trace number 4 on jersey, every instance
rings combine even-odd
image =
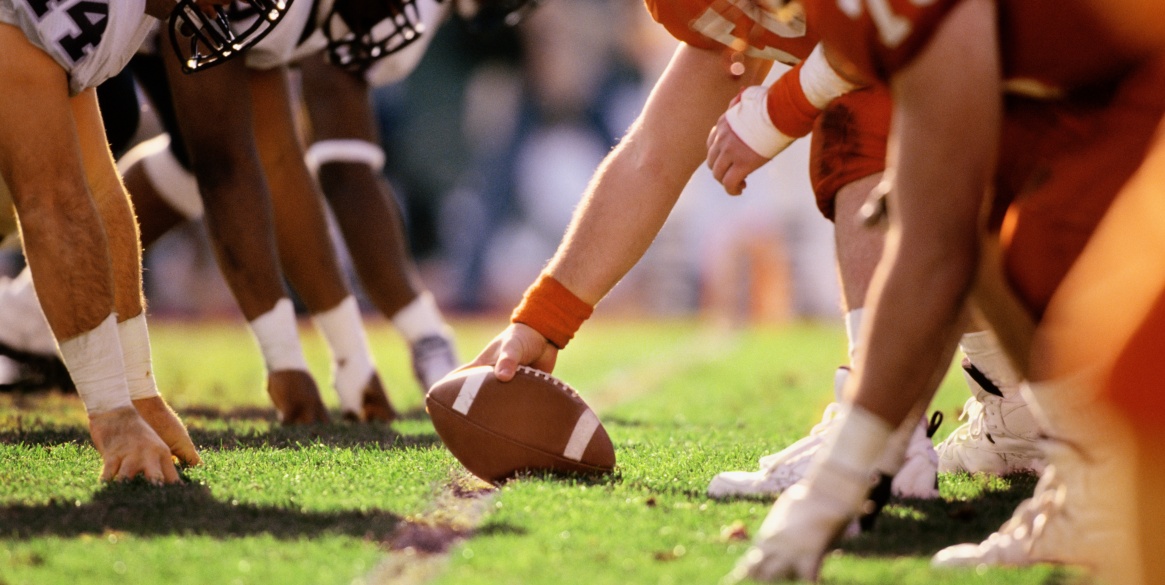
[[[86,52],[100,43],[108,23],[109,7],[107,0],[84,0],[74,3],[64,10],[77,29],[77,34],[63,36],[56,41],[74,62],[84,56]],[[58,0],[26,0],[38,19],[42,19],[53,9],[60,10],[63,3]]]

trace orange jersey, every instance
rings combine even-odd
[[[645,0],[646,7],[654,19],[662,25],[678,40],[694,47],[705,49],[727,49],[750,56],[794,65],[807,57],[819,39],[800,21],[785,24],[766,12],[752,0]]]
[[[1095,18],[1092,6],[1083,0],[996,0],[999,14],[999,49],[1007,97],[995,186],[994,226],[1001,231],[1007,277],[1022,301],[1039,318],[1115,196],[1143,160],[1153,132],[1165,109],[1165,67],[1118,44]],[[958,0],[804,0],[806,13],[834,56],[848,61],[868,77],[886,82],[920,53]]]
[[[1082,0],[998,0],[1000,49],[1004,78],[1016,88],[1035,90],[1040,94],[1069,93],[1095,84],[1113,81],[1135,64],[1137,58],[1119,42],[1099,23],[1092,6]],[[802,0],[809,20],[835,56],[846,60],[871,79],[884,82],[910,62],[926,45],[947,13],[962,0],[934,0],[927,2],[912,0]]]

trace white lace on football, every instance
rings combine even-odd
[[[578,398],[579,394],[569,385],[558,378],[544,371],[528,366],[520,365],[517,369],[517,373],[522,373],[544,379],[559,387],[572,396]]]

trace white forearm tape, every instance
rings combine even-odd
[[[101,414],[119,408],[132,406],[126,382],[124,365],[115,314],[111,314],[94,329],[59,343],[60,354],[66,366],[89,415]]]
[[[118,331],[125,368],[125,374],[131,399],[136,400],[154,397],[159,395],[155,378],[153,374],[151,351],[146,319],[143,313],[118,324]]]
[[[843,410],[834,429],[824,439],[823,452],[818,455],[809,472],[813,489],[818,489],[843,502],[852,503],[860,502],[872,485],[875,467],[882,455],[891,435],[896,430],[880,418],[860,407],[848,403],[843,405]]]
[[[151,139],[140,143],[118,160],[118,171],[124,175],[133,164],[141,163],[144,171],[155,191],[164,201],[185,218],[191,220],[203,217],[204,209],[197,182],[193,175],[178,162],[169,148],[171,138],[168,134],[161,134]]]
[[[305,153],[305,162],[313,175],[318,174],[319,170],[324,164],[337,162],[346,163],[360,163],[368,166],[377,173],[383,169],[386,157],[381,146],[364,140],[356,139],[330,139],[316,142],[311,145]]]
[[[795,139],[784,134],[775,127],[769,115],[767,105],[767,96],[768,88],[764,86],[754,86],[745,89],[741,94],[739,100],[726,111],[725,117],[733,132],[750,148],[759,155],[765,158],[772,158],[789,146]]]
[[[308,371],[298,333],[297,323],[292,302],[286,298],[281,298],[272,309],[250,322],[250,329],[260,347],[268,372],[291,370]]]
[[[828,62],[823,53],[822,45],[818,44],[802,64],[799,74],[801,88],[806,98],[811,104],[819,109],[824,109],[834,99],[858,87],[841,77]]]

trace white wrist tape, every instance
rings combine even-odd
[[[378,172],[383,169],[386,157],[381,145],[358,139],[330,139],[316,142],[309,147],[305,154],[305,162],[313,175],[318,174],[319,169],[325,164],[338,162],[345,163],[361,163],[370,167],[373,171]]]
[[[125,368],[125,374],[131,399],[137,400],[154,397],[159,395],[152,369],[151,351],[146,319],[144,313],[118,324],[118,331]]]
[[[828,62],[823,53],[822,45],[818,44],[801,66],[799,77],[800,84],[803,92],[809,102],[819,109],[824,109],[832,100],[853,90],[858,86],[843,78],[836,72]]]
[[[119,408],[132,406],[125,378],[125,372],[115,314],[111,314],[94,329],[59,343],[61,357],[66,366],[89,415],[101,414]]]
[[[329,310],[312,316],[313,320],[322,332],[332,352],[334,383],[343,410],[350,412],[359,412],[363,390],[368,384],[374,372],[373,359],[357,302],[353,296],[348,296],[337,306]]]
[[[147,177],[158,195],[169,205],[186,219],[192,220],[201,218],[205,212],[197,182],[193,175],[178,162],[169,147],[171,139],[168,134],[161,134],[135,146],[118,160],[118,170],[124,175],[130,167],[140,163]]]
[[[286,298],[281,298],[272,309],[250,322],[250,329],[259,345],[268,372],[291,370],[308,371],[298,334],[297,323],[292,302]]]
[[[770,118],[767,106],[767,86],[754,86],[745,89],[741,94],[739,100],[726,111],[725,116],[728,123],[737,136],[756,153],[765,158],[773,158],[796,140],[784,134],[777,129]]]
[[[825,438],[822,448],[823,452],[819,453],[808,474],[811,479],[812,488],[843,502],[856,504],[864,499],[875,478],[874,472],[894,428],[880,418],[862,408],[846,403],[839,417],[839,422]]]

